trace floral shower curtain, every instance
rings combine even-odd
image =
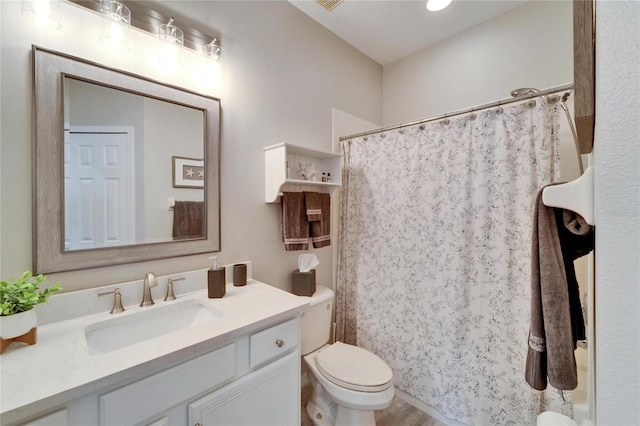
[[[559,179],[558,110],[539,97],[533,105],[525,103],[486,110],[469,115],[342,141],[344,162],[338,258],[337,339],[369,349],[385,360],[393,370],[395,386],[452,419],[475,425],[533,424],[540,409],[561,409],[561,398],[555,393],[533,391],[523,380],[530,309],[530,260],[533,201],[539,188]]]

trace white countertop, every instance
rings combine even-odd
[[[177,300],[164,302],[159,293],[164,292],[163,280],[159,278],[160,285],[154,289],[155,305],[150,307],[127,306],[124,313],[110,315],[107,308],[100,312],[38,326],[38,339],[35,345],[12,344],[0,357],[0,418],[2,423],[9,423],[55,406],[136,375],[140,375],[181,359],[187,359],[202,351],[217,347],[234,338],[250,331],[298,315],[308,304],[308,298],[302,298],[249,278],[246,286],[236,287],[227,283],[226,295],[219,299],[208,299],[206,289],[180,294],[179,287],[183,282],[183,289],[206,287],[206,270],[182,273],[188,280],[175,283]],[[188,328],[188,332],[178,331],[104,354],[89,355],[84,333],[85,326],[98,321],[134,314],[143,310],[160,309],[167,304],[189,299],[197,299],[224,313],[221,319]],[[68,294],[66,301],[90,300],[97,304],[96,292],[119,287],[123,294],[123,301],[127,302],[127,291],[142,287],[140,281],[82,291],[84,295]],[[64,310],[64,293],[56,301],[56,310]],[[101,299],[108,299],[109,308],[113,297],[100,297],[101,309],[106,303]]]

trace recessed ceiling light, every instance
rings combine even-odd
[[[441,10],[445,8],[450,4],[452,0],[428,0],[427,4],[426,6],[428,10],[433,11],[437,11]]]

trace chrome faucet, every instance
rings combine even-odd
[[[149,306],[154,305],[154,303],[151,292],[151,288],[158,286],[157,278],[155,274],[150,272],[145,275],[143,283],[143,298],[140,304],[140,307],[145,307]]]

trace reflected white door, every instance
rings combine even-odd
[[[65,250],[75,250],[129,244],[134,234],[133,223],[133,179],[131,165],[131,131],[100,131],[84,127],[80,130],[72,127],[65,131],[65,161],[64,165],[65,179]]]

